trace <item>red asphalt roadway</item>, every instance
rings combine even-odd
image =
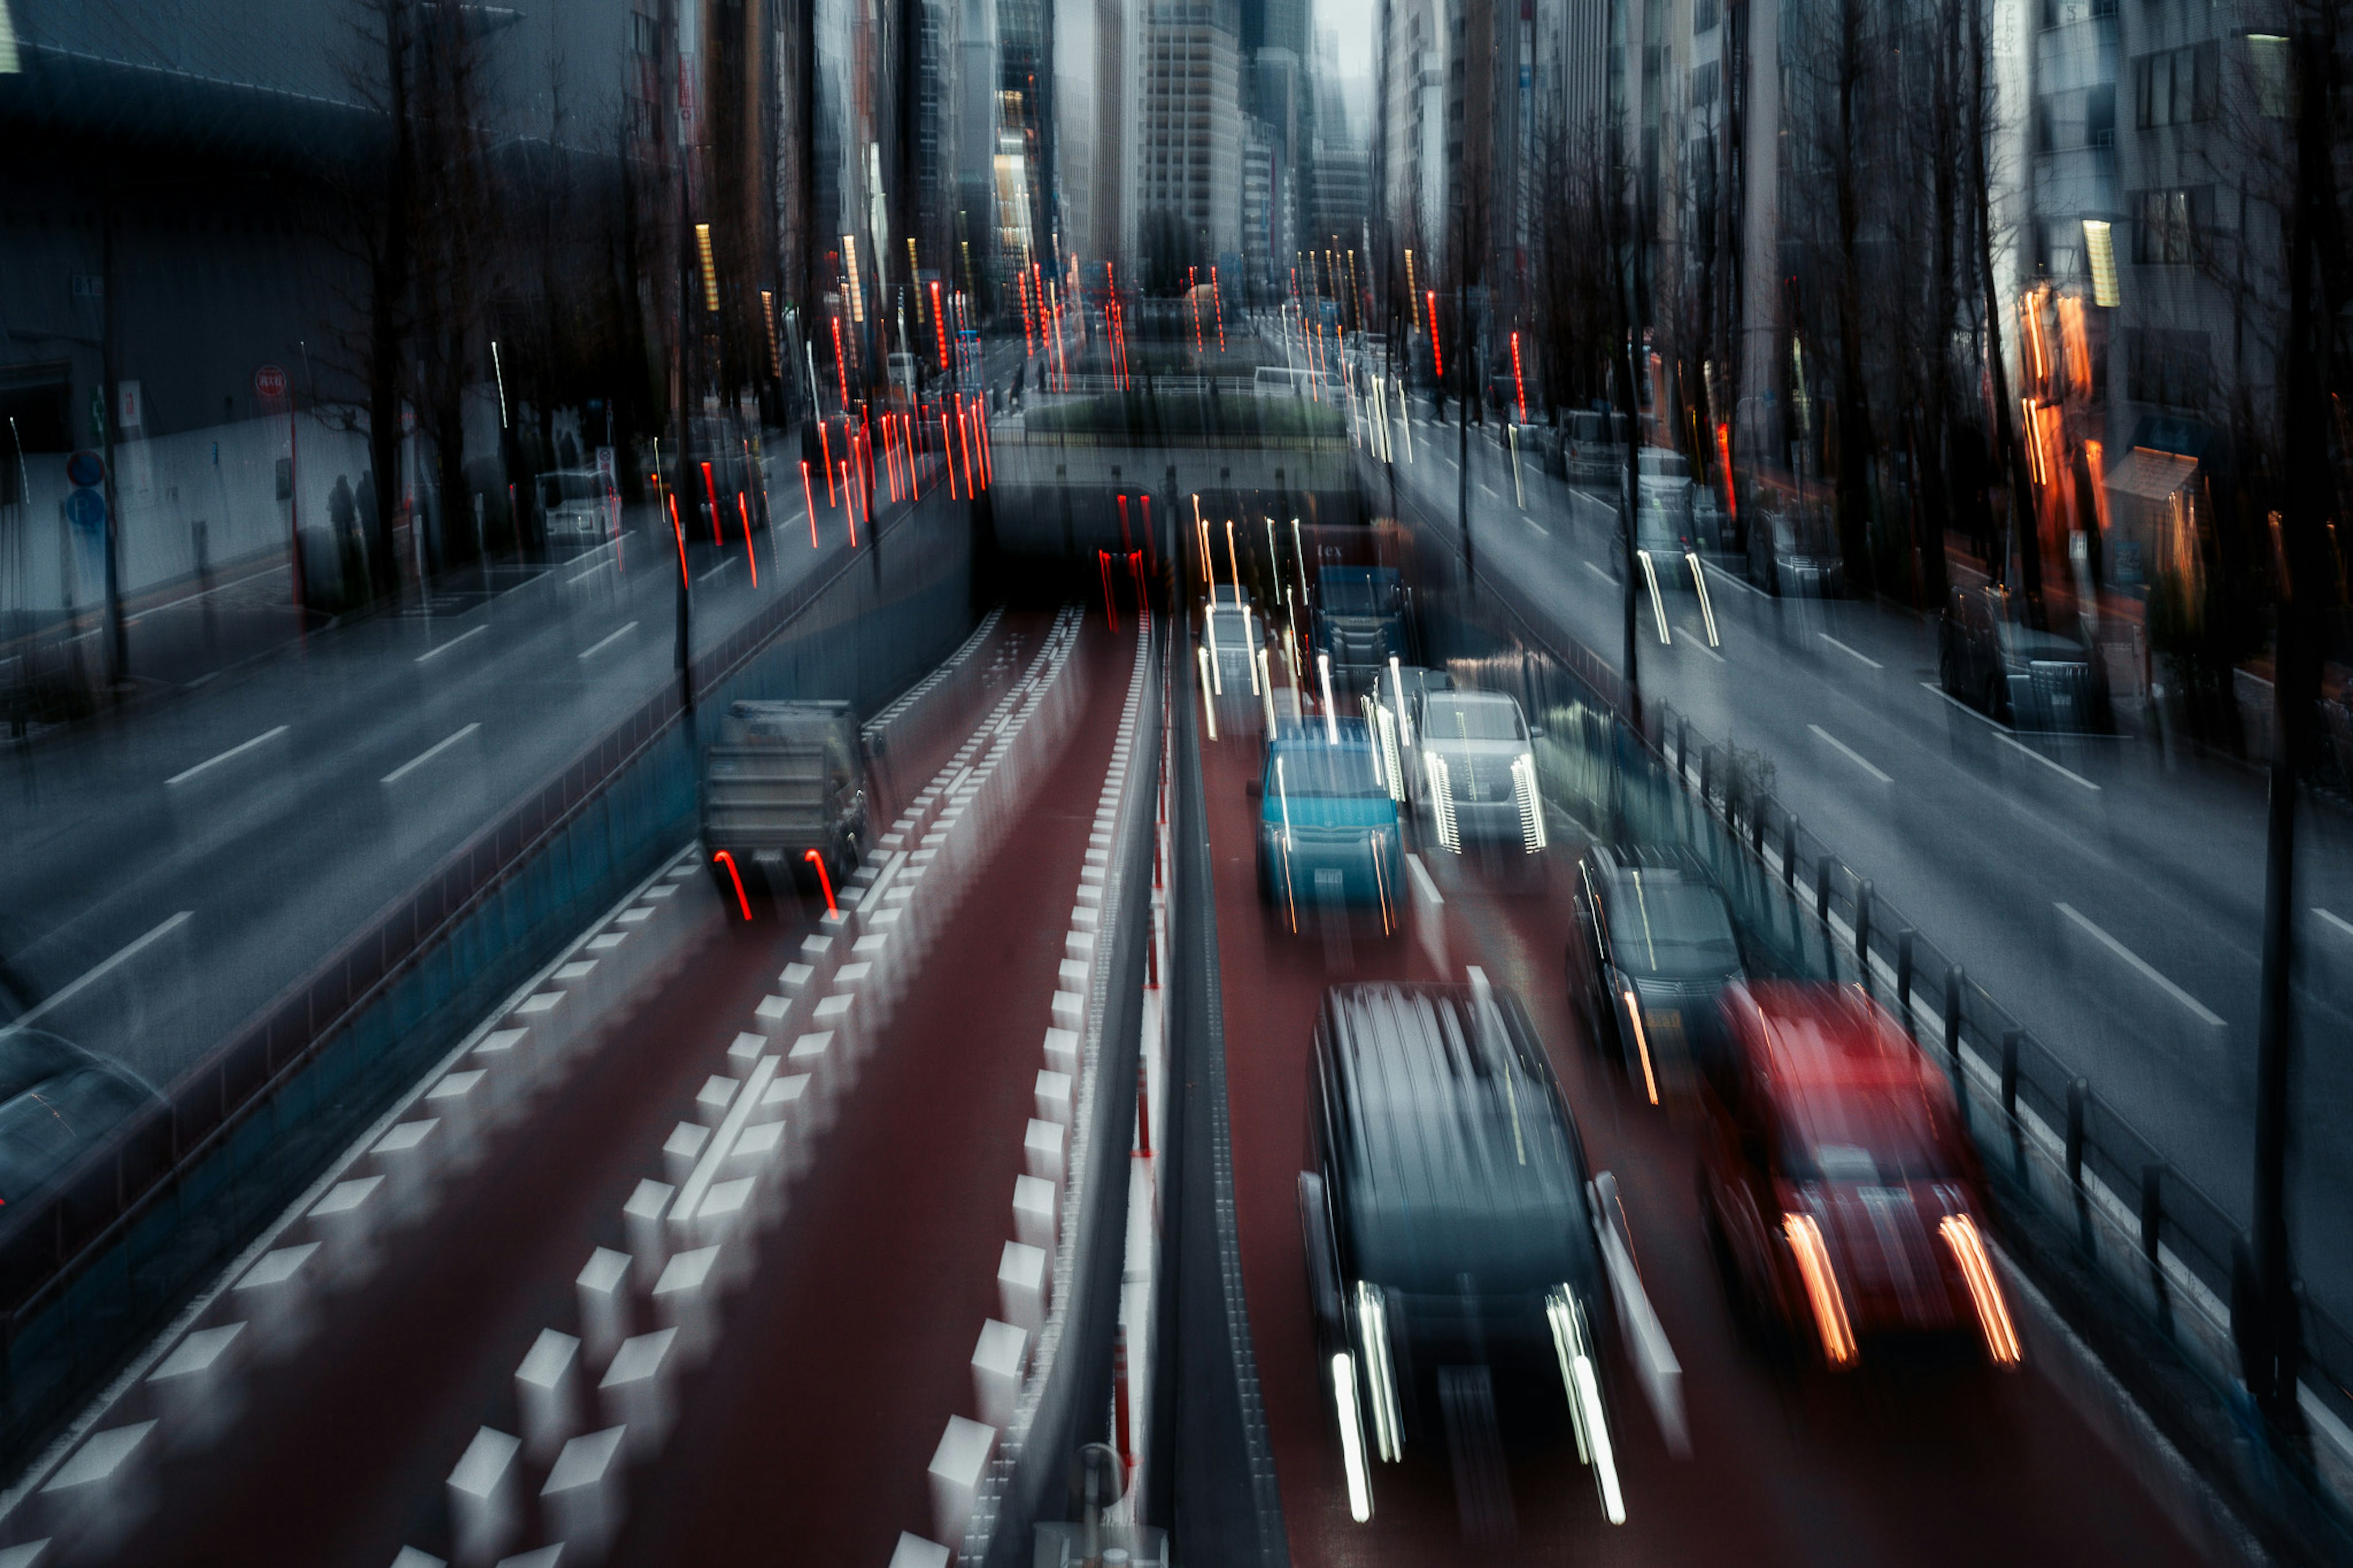
[[[1647,1288],[1682,1364],[1693,1455],[1674,1459],[1630,1375],[1616,1378],[1613,1414],[1629,1521],[1611,1528],[1571,1447],[1517,1453],[1508,1465],[1518,1540],[1483,1550],[1463,1541],[1444,1454],[1373,1467],[1374,1518],[1363,1526],[1351,1521],[1330,1400],[1319,1374],[1305,1288],[1295,1180],[1304,1165],[1306,1067],[1316,1005],[1333,983],[1440,979],[1412,930],[1383,939],[1377,918],[1358,918],[1343,950],[1303,919],[1300,935],[1258,900],[1254,865],[1256,803],[1244,794],[1261,754],[1256,727],[1201,746],[1215,887],[1240,1261],[1292,1557],[1299,1568],[1492,1562],[1788,1564],[2191,1563],[2200,1559],[2137,1479],[2037,1368],[2062,1351],[2030,1332],[2022,1373],[1966,1373],[1894,1382],[1771,1372],[1746,1352],[1730,1317],[1700,1227],[1694,1147],[1686,1131],[1629,1094],[1587,1047],[1566,995],[1561,958],[1571,929],[1567,881],[1583,841],[1563,833],[1534,866],[1430,852],[1425,858],[1444,893],[1452,981],[1473,963],[1525,1002],[1578,1120],[1593,1169],[1616,1172]]]
[[[917,973],[907,1002],[787,1202],[748,1285],[723,1308],[719,1348],[678,1387],[679,1423],[659,1458],[630,1478],[630,1511],[612,1560],[665,1563],[765,1560],[783,1547],[811,1561],[886,1563],[899,1530],[931,1531],[924,1468],[949,1415],[972,1413],[968,1359],[983,1320],[995,1315],[997,1254],[1012,1234],[1011,1199],[1065,928],[1124,693],[1134,642],[1094,624],[1075,658],[1090,660],[1088,697],[1057,760],[973,885],[978,889]],[[237,1418],[210,1447],[173,1455],[156,1470],[153,1509],[112,1560],[126,1564],[384,1566],[408,1544],[447,1558],[452,1543],[443,1483],[479,1426],[520,1431],[512,1373],[543,1327],[578,1328],[575,1279],[594,1247],[627,1249],[619,1211],[678,1121],[697,1117],[696,1094],[810,927],[810,910],[787,904],[772,919],[727,924],[673,973],[611,1010],[604,1041],[520,1123],[494,1133],[485,1156],[417,1226],[392,1235],[366,1285],[316,1303],[310,1335],[288,1359],[246,1375]],[[997,640],[1015,655],[926,757],[897,758],[912,779],[928,778],[1034,652],[1051,616],[1011,615]],[[543,1540],[528,1494],[512,1551]]]

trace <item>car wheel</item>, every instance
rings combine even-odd
[[[1760,1359],[1777,1367],[1787,1365],[1790,1358],[1790,1338],[1773,1306],[1760,1298],[1726,1235],[1715,1197],[1703,1168],[1698,1182],[1704,1231],[1722,1290],[1739,1336]]]
[[[1588,1037],[1595,1051],[1616,1077],[1628,1076],[1628,1066],[1616,1007],[1604,988],[1597,982],[1586,988],[1585,1002]]]

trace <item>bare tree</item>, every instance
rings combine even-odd
[[[413,178],[419,213],[414,238],[415,350],[419,423],[429,432],[434,447],[442,564],[451,557],[460,541],[474,544],[470,517],[458,515],[468,507],[463,462],[465,395],[481,378],[480,340],[491,297],[486,239],[496,214],[491,204],[479,21],[465,8],[436,5],[415,12],[414,68],[410,99],[415,157]]]
[[[414,89],[416,0],[354,0],[351,21],[354,46],[344,73],[355,95],[379,119],[378,134],[347,177],[337,183],[338,242],[359,262],[360,289],[335,351],[364,394],[373,510],[370,563],[373,592],[379,599],[396,600],[400,583],[397,535],[404,415],[408,405],[407,345],[412,326],[413,245],[420,215],[414,177],[416,160],[411,108]]]

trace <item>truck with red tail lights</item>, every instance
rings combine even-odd
[[[738,700],[722,717],[720,739],[704,748],[701,794],[701,843],[724,901],[750,917],[750,894],[765,889],[839,888],[856,868],[868,837],[868,781],[857,716],[850,703],[840,700]]]

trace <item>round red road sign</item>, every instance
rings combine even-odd
[[[253,380],[254,390],[257,396],[266,399],[279,399],[286,395],[289,385],[288,374],[283,367],[275,363],[266,363],[257,368]]]

